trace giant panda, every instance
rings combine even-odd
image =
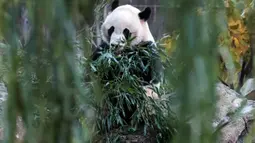
[[[101,29],[101,37],[102,41],[100,45],[96,49],[93,53],[92,57],[92,61],[97,60],[100,56],[102,51],[106,48],[116,48],[117,46],[117,51],[121,51],[126,44],[128,38],[134,38],[129,45],[139,48],[138,44],[140,45],[157,48],[154,38],[151,33],[150,29],[147,22],[151,14],[151,9],[148,7],[141,11],[135,7],[131,5],[123,5],[119,6],[119,0],[114,0],[111,6],[111,10],[103,22]],[[149,68],[149,72],[145,73],[140,73],[136,76],[140,76],[145,81],[141,85],[144,89],[146,95],[154,100],[159,100],[159,95],[154,91],[160,87],[160,83],[162,79],[162,65],[159,59],[152,62],[155,63]],[[128,118],[132,116],[132,114],[130,111],[127,116]],[[113,102],[118,102],[117,100]],[[148,61],[143,61],[146,62]]]
[[[114,0],[111,5],[111,10],[105,19],[101,27],[101,34],[102,42],[98,48],[94,51],[93,55],[92,60],[96,60],[100,55],[100,51],[105,48],[114,47],[119,46],[120,51],[125,44],[126,40],[130,37],[136,37],[131,41],[131,45],[138,45],[142,43],[149,44],[152,46],[156,46],[154,38],[151,33],[150,29],[147,22],[150,17],[151,13],[150,7],[146,7],[142,12],[137,8],[133,6],[128,4],[119,6],[119,0]],[[143,77],[143,78],[148,84],[143,85],[147,95],[153,98],[158,98],[158,96],[151,88],[152,86],[158,88],[160,87],[160,83],[162,79],[162,67],[160,60],[156,60],[154,66],[149,69],[151,74],[147,75],[138,75]]]

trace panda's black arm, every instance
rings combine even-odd
[[[163,71],[163,67],[160,59],[158,57],[156,60],[155,58],[152,62],[151,70],[152,72],[151,71],[152,76],[151,74],[152,78],[152,84],[157,84],[161,82],[162,78]]]
[[[94,61],[100,56],[102,51],[103,51],[103,49],[109,48],[109,45],[107,43],[103,42],[97,47],[93,49],[95,50],[92,52],[92,56],[91,57],[92,61]]]
[[[159,84],[162,80],[163,74],[163,67],[159,54],[157,50],[157,46],[153,43],[151,43],[150,45],[149,43],[149,48],[150,48],[154,51],[151,53],[153,53],[151,61],[151,65],[150,67],[151,69],[150,68],[151,72],[151,83],[155,85],[155,84]]]

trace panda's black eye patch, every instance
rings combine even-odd
[[[131,35],[130,31],[126,28],[123,30],[123,33],[126,39],[128,39]]]
[[[114,31],[115,28],[112,26],[108,29],[108,36],[111,36]]]

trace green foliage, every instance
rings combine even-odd
[[[135,47],[125,46],[121,53],[116,53],[116,49],[104,49],[98,59],[90,64],[92,72],[96,75],[94,78],[98,79],[100,83],[101,95],[100,101],[95,103],[95,107],[97,112],[96,124],[100,135],[108,132],[108,133],[117,128],[118,130],[133,129],[138,130],[143,128],[145,136],[149,132],[156,132],[152,136],[156,137],[160,141],[169,141],[175,132],[174,126],[177,119],[171,109],[169,99],[162,100],[160,99],[152,99],[151,97],[147,97],[143,88],[142,87],[144,80],[138,77],[139,75],[146,74],[150,74],[148,71],[151,65],[155,64],[154,61],[159,60],[159,49],[154,47],[149,44],[148,46],[139,45]],[[160,95],[161,97],[162,91],[154,91]],[[104,139],[112,137],[110,136],[103,136]],[[147,63],[143,61],[148,61]]]
[[[250,37],[249,32],[247,26],[247,10],[251,8],[250,7],[251,2],[249,0],[247,1],[240,1],[230,0],[225,2],[226,9],[225,16],[226,14],[224,21],[227,22],[227,27],[223,28],[220,36],[219,37],[219,44],[221,52],[220,53],[223,60],[222,62],[221,60],[220,75],[221,79],[225,82],[229,84],[232,84],[235,89],[237,89],[241,87],[243,83],[240,82],[240,73],[242,68],[247,65],[242,65],[244,60],[247,64],[250,60],[251,55],[250,54],[251,50],[250,45]]]
[[[180,34],[176,46],[176,53],[173,55],[177,58],[173,62],[173,67],[179,71],[175,73],[179,79],[172,83],[176,88],[177,99],[180,103],[177,109],[177,114],[180,121],[177,125],[178,127],[174,142],[180,143],[193,142],[216,142],[217,137],[213,135],[212,120],[214,116],[216,99],[215,92],[215,86],[217,71],[216,67],[217,43],[217,38],[220,31],[217,22],[217,15],[219,8],[221,8],[222,2],[209,0],[204,1],[194,0],[178,0],[174,1],[179,4],[176,10],[176,17],[178,17],[178,29]],[[202,16],[197,10],[199,8],[206,9],[206,10]],[[176,78],[170,76],[169,81]]]
[[[81,75],[78,71],[78,66],[74,49],[73,41],[76,30],[73,22],[70,17],[70,11],[66,12],[68,5],[63,1],[53,0],[55,1],[48,0],[35,2],[28,0],[26,3],[29,9],[29,19],[33,27],[31,33],[31,37],[26,45],[21,45],[19,39],[17,23],[19,12],[18,14],[17,7],[19,1],[13,2],[4,1],[0,8],[4,7],[3,11],[5,16],[1,24],[1,29],[4,35],[5,41],[8,46],[5,51],[6,65],[7,72],[5,72],[8,89],[8,98],[5,116],[6,120],[5,129],[5,140],[11,143],[15,141],[16,123],[16,117],[20,115],[23,119],[26,131],[24,142],[70,142],[74,139],[73,125],[78,118],[74,109],[76,109],[76,97],[83,97],[86,90],[83,91],[81,87],[82,83],[81,79]],[[95,7],[88,0],[87,6]],[[77,6],[78,3],[75,4],[71,6]]]
[[[42,0],[38,1],[28,0],[24,2],[29,10],[28,16],[32,26],[31,37],[26,45],[21,45],[18,33],[17,23],[18,15],[17,6],[20,0],[11,1],[3,0],[0,4],[0,38],[5,44],[0,43],[0,77],[8,86],[8,97],[5,115],[6,119],[5,130],[5,140],[9,143],[14,142],[16,129],[15,125],[17,116],[22,116],[26,130],[25,142],[65,143],[69,142],[82,143],[92,141],[118,142],[124,134],[139,134],[142,130],[142,135],[154,137],[159,141],[164,142],[170,141],[181,143],[196,142],[215,142],[217,138],[212,127],[212,121],[215,111],[215,84],[217,72],[217,57],[219,32],[224,36],[222,45],[232,43],[227,40],[229,35],[224,33],[228,25],[222,11],[226,10],[222,5],[222,1],[208,0],[204,1],[194,0],[185,0],[165,1],[165,3],[172,6],[176,5],[177,28],[178,34],[168,39],[161,40],[167,49],[168,54],[160,47],[131,47],[128,43],[120,53],[116,53],[114,49],[105,49],[98,60],[91,62],[89,57],[94,40],[94,19],[98,20],[102,19],[102,11],[106,0],[99,4],[98,1],[86,0]],[[133,73],[146,74],[150,64],[155,64],[154,59],[158,59],[160,54],[160,60],[164,61],[164,78],[162,87],[155,91],[161,99],[154,99],[147,97],[141,85],[143,81]],[[250,6],[251,0],[247,0],[245,4],[245,14],[251,14],[252,7]],[[239,10],[244,8],[240,3],[242,1],[235,1]],[[242,42],[234,40],[241,49],[248,47],[242,47]],[[241,22],[240,31],[247,33]],[[254,21],[254,15],[249,15],[248,18]],[[149,63],[143,63],[144,59],[149,60]],[[77,48],[80,55],[76,56]],[[74,44],[74,39],[80,42]],[[235,22],[231,27],[236,28]],[[93,16],[94,11],[98,17]],[[83,24],[85,28],[79,29]],[[248,23],[251,27],[253,23]],[[233,11],[230,7],[229,12]],[[177,92],[170,95],[173,91]]]

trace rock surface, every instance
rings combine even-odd
[[[7,90],[3,82],[2,84],[0,81],[0,140],[3,140],[4,136],[3,125],[3,118],[4,120],[3,115],[3,105],[5,100],[6,102],[7,96]]]
[[[0,81],[0,140],[3,140],[4,136],[4,132],[3,123],[4,120],[3,116],[3,112],[4,104],[7,99],[8,94],[6,86],[5,86],[3,82],[2,84]],[[17,117],[16,123],[17,129],[16,137],[17,141],[16,139],[17,142],[21,142],[24,136],[25,132],[25,131],[21,117]]]
[[[241,94],[248,99],[253,100],[255,100],[255,79],[253,78],[251,78],[247,80],[244,84],[240,90]]]
[[[236,143],[239,137],[246,128],[247,122],[252,119],[253,119],[253,117],[251,113],[253,110],[255,106],[255,102],[251,100],[246,101],[248,99],[244,98],[239,94],[233,90],[226,86],[222,84],[217,84],[216,89],[218,98],[217,107],[216,118],[214,124],[214,125],[218,125],[222,120],[228,124],[223,128],[221,129],[221,133],[220,142],[223,143]],[[235,113],[238,109],[240,109],[240,112],[238,116],[232,119],[230,113]],[[242,107],[242,103],[243,101],[243,105]]]
[[[0,128],[3,127],[3,112],[4,108],[3,110],[4,105],[4,101],[6,101],[7,97],[7,89],[5,85],[3,85],[5,84],[0,82]]]
[[[1,103],[7,99],[7,89],[5,85],[3,85],[5,84],[0,82],[0,103]]]

